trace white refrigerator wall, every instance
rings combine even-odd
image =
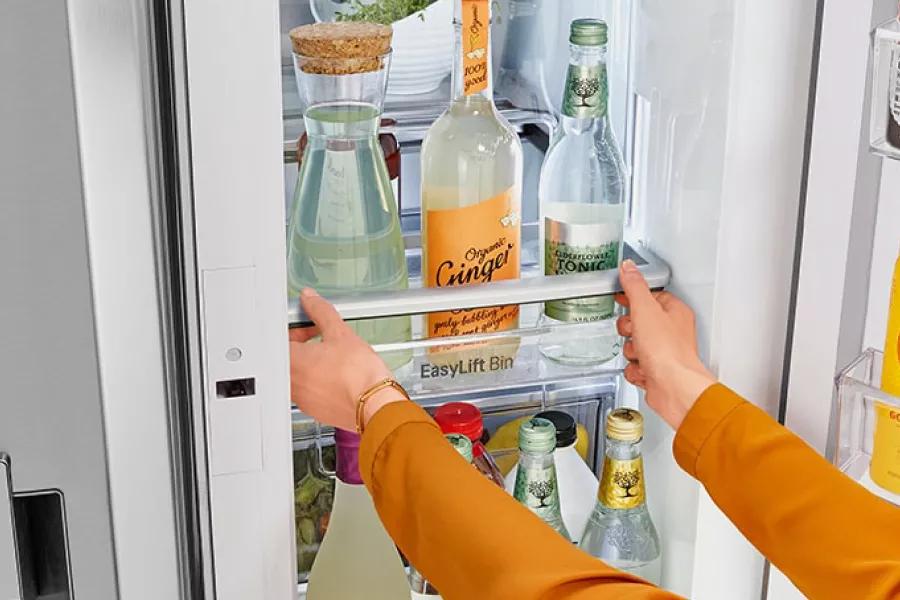
[[[778,0],[721,2],[716,0],[673,3],[648,0],[641,2],[637,26],[635,89],[637,95],[633,232],[673,267],[673,289],[697,310],[701,353],[722,380],[774,415],[779,402],[788,318],[796,225],[802,177],[809,83],[816,21],[814,3],[785,3]],[[691,539],[696,553],[667,563],[666,584],[694,598],[759,598],[762,589],[763,560],[704,494],[673,464],[657,471],[667,473],[661,521],[683,525],[667,528],[667,552],[675,552]],[[671,463],[671,437],[654,457]],[[696,524],[689,532],[685,522]]]

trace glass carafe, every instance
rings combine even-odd
[[[383,104],[390,54],[372,58],[309,58],[294,53],[294,60],[298,87],[303,105],[307,142],[301,165],[289,230],[288,251],[288,288],[293,299],[305,287],[312,287],[325,296],[342,293],[407,289],[408,281],[404,247],[395,201],[385,160],[378,137],[378,130]],[[409,317],[353,321],[350,326],[370,344],[402,342],[411,338],[411,322]],[[411,359],[410,353],[400,352],[384,357],[391,368],[401,367]]]

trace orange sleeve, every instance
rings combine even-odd
[[[366,428],[360,448],[360,471],[387,531],[408,559],[430,580],[447,600],[486,598],[494,600],[604,600],[670,600],[677,597],[634,576],[616,570],[577,549],[464,461],[450,446],[428,414],[412,402],[399,402],[387,405],[375,414]]]
[[[819,600],[900,599],[900,509],[868,492],[839,471],[794,434],[729,389],[717,384],[706,390],[686,416],[674,440],[675,457],[681,467],[704,485],[713,500],[760,552],[787,575],[806,596]]]

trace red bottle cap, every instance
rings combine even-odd
[[[478,408],[470,404],[462,402],[453,402],[442,405],[434,414],[434,419],[440,427],[443,433],[457,433],[467,436],[473,443],[480,440],[483,432],[483,421],[481,412]]]

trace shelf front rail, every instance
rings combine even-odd
[[[446,288],[422,288],[396,291],[370,292],[327,296],[344,320],[349,321],[423,314],[456,310],[466,310],[511,304],[524,304],[607,295],[621,291],[617,269],[559,276],[544,276]],[[646,248],[636,249],[626,243],[624,256],[635,261],[652,289],[663,289],[668,285],[671,275],[669,266]],[[298,298],[290,298],[288,316],[291,327],[307,327],[313,324],[301,309]]]

